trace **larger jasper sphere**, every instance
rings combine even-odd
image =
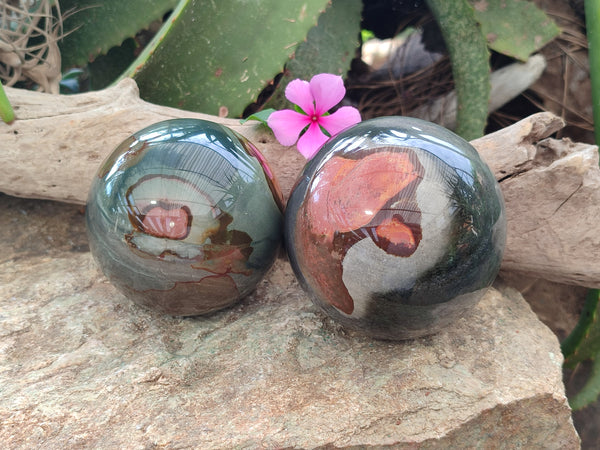
[[[324,311],[347,327],[384,339],[406,339],[434,333],[458,318],[477,303],[498,272],[505,242],[506,226],[502,196],[495,178],[470,144],[446,129],[422,120],[400,117],[388,117],[365,121],[331,139],[306,166],[292,193],[287,206],[285,228],[286,245],[292,266],[301,284]]]
[[[86,210],[86,217],[91,250],[107,278],[128,297],[137,303],[170,315],[193,315],[211,312],[231,305],[252,291],[274,261],[280,243],[282,222],[281,196],[271,172],[260,154],[250,142],[226,127],[211,122],[191,119],[176,119],[155,124],[136,133],[121,144],[103,164],[92,184]]]

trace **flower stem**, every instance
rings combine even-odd
[[[12,107],[6,95],[3,87],[0,82],[0,119],[6,123],[10,123],[15,120],[15,115]]]

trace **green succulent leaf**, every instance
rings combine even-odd
[[[282,69],[287,61],[293,56],[298,43],[304,40],[309,29],[316,24],[319,16],[326,8],[329,0],[305,0],[301,2],[274,0],[255,0],[243,2],[239,0],[221,0],[217,2],[208,2],[197,0],[182,0],[168,21],[148,47],[132,65],[126,74],[134,76],[139,86],[142,98],[154,103],[223,116],[240,117],[246,106],[256,100],[259,93]]]
[[[359,45],[362,4],[362,0],[333,0],[330,7],[319,17],[318,24],[309,31],[306,40],[299,44],[294,56],[286,65],[284,75],[273,95],[267,102],[266,106],[278,109],[289,107],[289,103],[285,98],[285,89],[289,82],[297,78],[309,81],[315,75],[321,73],[330,73],[344,76],[348,71],[355,52]]]
[[[452,2],[445,0],[426,0],[427,5],[437,21],[448,49],[452,65],[453,78],[455,82],[458,106],[457,111],[457,127],[454,131],[468,141],[483,136],[487,119],[490,88],[489,73],[489,52],[484,38],[475,19],[473,8],[467,0],[457,0]]]
[[[249,120],[253,120],[258,121],[264,124],[265,125],[267,125],[267,121],[270,115],[274,112],[275,112],[275,109],[270,108],[268,109],[264,109],[253,114],[244,119],[240,120],[240,123],[244,123]]]
[[[555,38],[560,32],[558,26],[540,9],[532,1],[514,0],[472,0],[476,20],[480,23],[482,32],[486,38],[490,48],[498,52],[523,61],[527,60],[529,56]]]
[[[14,111],[6,95],[3,87],[0,82],[0,118],[3,122],[7,123],[11,123],[15,118]]]
[[[110,48],[120,45],[126,38],[135,36],[137,32],[147,27],[155,20],[160,19],[177,5],[178,0],[130,0],[126,1],[118,0],[60,0],[61,10],[68,13],[63,25],[65,37],[58,43],[61,51],[63,69],[83,65],[94,60],[98,55],[107,53]]]

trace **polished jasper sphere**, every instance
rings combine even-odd
[[[176,119],[155,124],[136,133],[122,143],[103,164],[93,181],[87,202],[86,217],[91,251],[107,278],[134,302],[171,315],[193,315],[211,312],[231,305],[252,291],[275,260],[280,241],[283,217],[281,195],[269,168],[256,148],[242,136],[219,124],[195,119]]]
[[[385,117],[362,122],[330,140],[305,167],[292,192],[287,206],[285,222],[285,240],[291,264],[302,286],[325,312],[345,326],[381,339],[406,339],[434,333],[458,318],[477,303],[497,275],[505,241],[506,227],[503,200],[495,178],[470,144],[445,128],[421,120],[401,117]]]

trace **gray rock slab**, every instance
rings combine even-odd
[[[97,268],[87,248],[81,209],[70,205],[0,196],[0,367],[0,442],[9,448],[229,448],[341,448],[363,446],[405,448],[577,448],[580,442],[574,429],[561,378],[562,357],[556,337],[538,319],[518,292],[498,282],[470,314],[435,336],[397,343],[374,340],[345,331],[320,313],[300,289],[287,262],[282,257],[254,294],[234,307],[206,317],[188,318],[167,317],[136,307],[112,287]]]

